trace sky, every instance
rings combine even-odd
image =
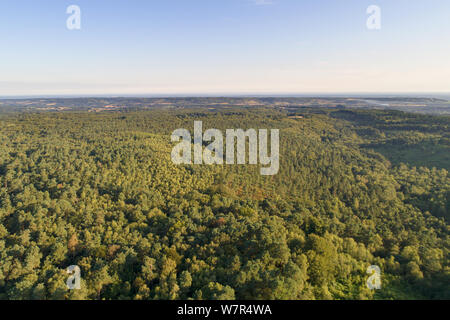
[[[418,93],[450,92],[450,0],[195,0],[0,0],[0,96],[65,95],[173,95],[284,94],[349,93]],[[77,5],[81,10],[81,30],[69,30],[65,24],[70,15],[66,11],[70,5]],[[375,30],[367,29],[367,7],[377,5],[381,11],[381,29]]]

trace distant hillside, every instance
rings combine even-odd
[[[450,115],[450,101],[445,99],[405,97],[400,98],[390,97],[385,98],[381,97],[373,98],[317,97],[244,97],[238,98],[221,97],[214,98],[210,97],[196,98],[81,98],[47,99],[0,99],[0,111],[6,112],[11,111],[73,111],[80,110],[94,112],[103,112],[117,110],[142,110],[159,108],[168,109],[194,108],[205,107],[218,110],[226,108],[247,107],[266,107],[280,109],[295,110],[299,108],[310,107],[381,109],[390,109],[417,113],[440,114]]]

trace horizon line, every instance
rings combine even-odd
[[[305,93],[253,93],[248,93],[168,93],[148,94],[144,93],[140,94],[47,94],[25,95],[0,95],[0,100],[29,99],[55,99],[78,98],[248,98],[273,97],[286,98],[309,97],[361,97],[374,96],[378,97],[385,96],[413,97],[424,96],[424,98],[431,95],[436,96],[445,96],[450,99],[450,92],[327,92]]]

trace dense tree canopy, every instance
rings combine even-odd
[[[294,115],[269,109],[173,110],[92,113],[84,112],[13,113],[0,115],[0,299],[369,299],[450,298],[449,251],[450,185],[449,118],[415,115],[392,111],[366,111],[304,108]],[[192,129],[194,120],[202,120],[205,128],[248,128],[281,129],[280,172],[275,176],[262,177],[256,165],[175,166],[170,159],[172,131],[178,128]],[[66,289],[66,267],[78,264],[82,273],[82,289],[70,291]],[[382,290],[372,291],[366,287],[367,267],[374,264],[382,267]]]

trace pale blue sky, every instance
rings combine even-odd
[[[243,0],[1,0],[0,8],[0,96],[78,94],[82,95],[159,94],[260,94],[378,92],[450,92],[450,1],[444,0]],[[382,29],[377,31],[366,29],[366,8],[373,3],[382,9]],[[71,31],[66,28],[66,7],[76,3],[81,9],[81,30]]]

